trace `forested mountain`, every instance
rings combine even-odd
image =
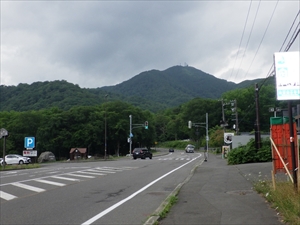
[[[143,72],[136,76],[118,85],[100,88],[102,90],[132,98],[136,96],[140,96],[144,99],[149,100],[172,107],[177,106],[194,98],[199,97],[209,99],[219,99],[223,93],[232,89],[248,87],[252,83],[260,81],[261,80],[249,81],[245,81],[239,84],[236,84],[232,82],[227,82],[226,80],[217,78],[200,70],[187,66],[175,66],[162,71],[154,70]]]
[[[189,121],[204,123],[208,114],[209,140],[209,146],[221,146],[224,141],[224,129],[220,125],[220,121],[224,119],[228,125],[225,129],[229,132],[234,132],[232,125],[236,124],[239,132],[252,132],[256,121],[255,94],[254,83],[259,83],[260,123],[261,131],[269,131],[270,112],[269,107],[287,108],[286,101],[276,101],[276,90],[273,77],[264,81],[263,87],[259,81],[247,81],[237,84],[216,78],[210,75],[191,67],[180,67],[176,66],[163,71],[154,70],[142,73],[116,86],[90,89],[82,88],[66,81],[38,82],[31,84],[20,84],[16,86],[0,86],[1,102],[0,121],[1,127],[6,129],[10,134],[6,144],[6,153],[14,153],[21,154],[24,147],[24,137],[35,137],[38,154],[47,151],[53,152],[58,159],[68,159],[70,148],[75,147],[86,147],[91,155],[102,157],[105,153],[106,145],[108,155],[126,155],[129,151],[128,137],[133,132],[132,147],[141,146],[153,147],[153,143],[160,143],[168,141],[190,139],[202,147],[206,144],[206,135],[203,127],[189,129],[187,125]],[[133,124],[143,124],[148,120],[148,130],[141,126],[137,129],[130,131],[130,118]],[[292,107],[296,105],[296,101],[291,103]],[[238,113],[233,115],[233,109]],[[4,153],[0,149],[0,155]],[[222,98],[223,102],[218,100]]]
[[[261,79],[249,81],[245,81],[238,84],[217,78],[200,70],[187,66],[175,66],[163,71],[154,70],[143,72],[120,84],[113,86],[109,86],[89,89],[87,88],[81,88],[64,80],[60,81],[55,81],[37,82],[30,84],[20,84],[17,86],[0,86],[0,96],[1,98],[0,111],[8,111],[12,110],[19,111],[37,110],[46,108],[57,107],[64,110],[68,110],[74,106],[92,106],[101,104],[106,101],[111,101],[120,100],[153,112],[180,105],[197,97],[208,99],[219,99],[223,93],[234,89],[247,87],[262,80]]]

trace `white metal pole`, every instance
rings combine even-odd
[[[208,133],[208,113],[206,113],[206,152],[205,161],[207,161],[208,157],[208,138],[209,140]]]
[[[130,121],[130,132],[129,136],[130,142],[129,155],[131,155],[132,143],[132,115],[129,115]]]

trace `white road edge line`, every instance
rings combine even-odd
[[[148,184],[136,192],[132,194],[126,198],[113,205],[105,210],[96,215],[82,224],[83,225],[89,225],[115,209],[131,199],[151,186],[156,183],[160,180],[171,174],[181,168],[185,166],[201,156],[201,154],[199,157],[195,158],[180,166],[167,173],[153,181]]]

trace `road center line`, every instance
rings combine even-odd
[[[131,199],[148,188],[162,179],[176,171],[190,163],[201,156],[201,155],[197,157],[178,167],[160,177],[153,181],[148,184],[136,192],[132,194],[126,198],[113,205],[105,210],[96,215],[82,224],[83,225],[89,225],[115,209]]]

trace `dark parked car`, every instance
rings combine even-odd
[[[174,152],[174,150],[175,149],[171,148],[170,147],[169,152]]]
[[[132,156],[133,154],[133,159],[135,159],[139,158],[143,159],[147,158],[152,159],[152,154],[148,149],[144,148],[135,148],[133,151]]]

